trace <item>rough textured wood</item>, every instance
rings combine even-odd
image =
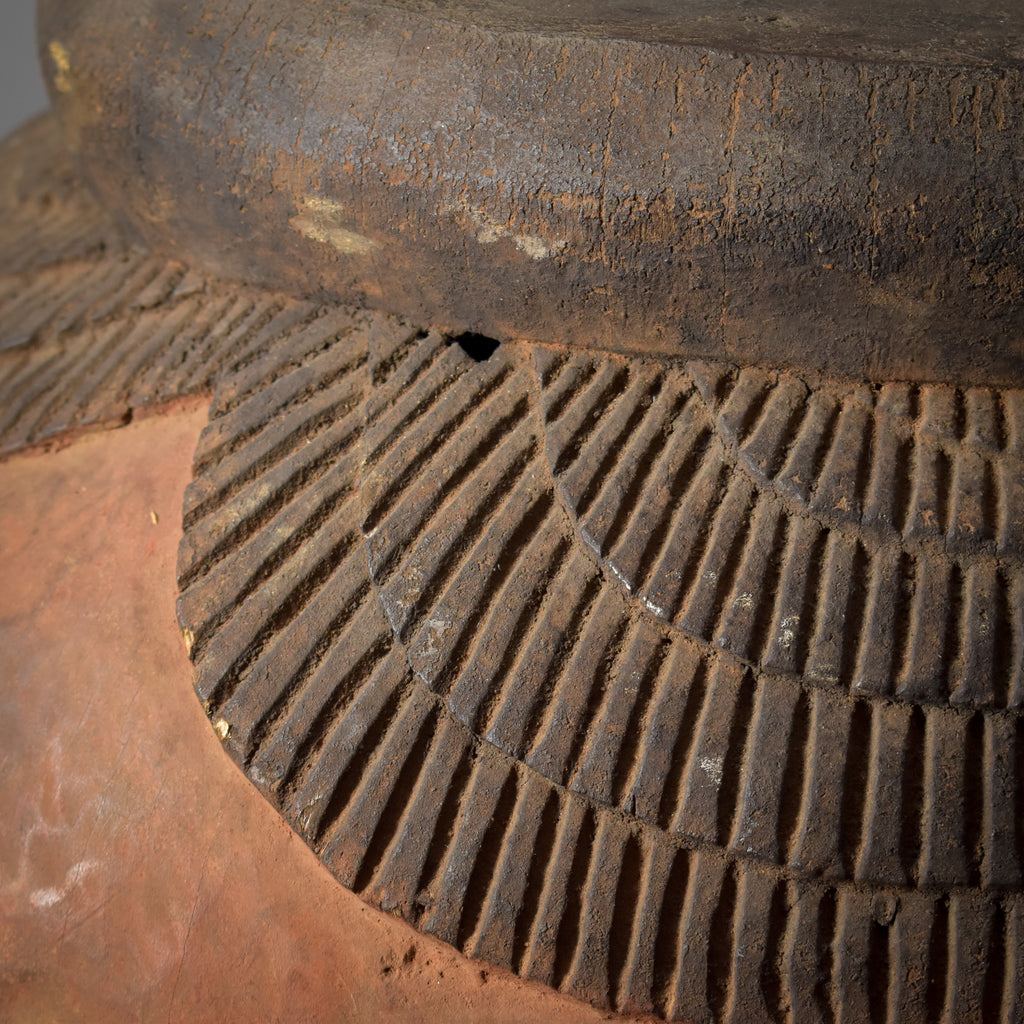
[[[6,226],[0,244],[0,457],[32,445],[53,444],[75,432],[117,426],[148,409],[193,396],[208,396],[219,371],[257,365],[271,339],[288,333],[300,334],[312,349],[317,344],[320,307],[277,293],[222,282],[129,245],[109,214],[98,207],[72,166],[54,114],[48,114],[27,125],[4,143],[0,152],[0,207]]]
[[[781,29],[780,53],[743,52],[744,32],[713,21],[702,47],[664,22],[625,33],[609,8],[497,15],[496,8],[345,6],[328,11],[153,2],[139,18],[119,18],[120,0],[49,6],[42,37],[68,134],[104,202],[161,256],[102,241],[110,227],[67,176],[5,179],[43,226],[35,252],[23,224],[0,261],[1,438],[9,451],[182,394],[213,394],[184,504],[178,609],[204,709],[232,757],[342,884],[461,950],[603,1006],[691,1022],[952,1021],[1017,1022],[1024,837],[1024,614],[1019,212],[1007,168],[1020,146],[1019,58],[1013,33],[989,50],[970,32],[954,51],[930,49],[931,29],[900,17],[812,42],[814,19]],[[320,296],[313,302],[206,277],[209,267]],[[338,305],[337,296],[417,314],[410,319]],[[41,153],[49,129],[39,124],[23,138]],[[188,252],[202,275],[165,257]],[[70,210],[92,210],[76,235]]]
[[[3,225],[2,245],[0,249],[0,273],[6,277],[26,272],[46,264],[94,255],[102,250],[123,251],[124,242],[110,217],[84,187],[55,116],[47,114],[35,119],[0,143],[0,215]],[[52,299],[59,291],[48,293]],[[10,318],[5,313],[2,323]]]
[[[1013,168],[1023,156],[1021,53],[1018,20],[975,2],[973,20],[958,6],[855,3],[842,12],[792,0],[767,18],[764,8],[697,2],[559,7],[540,2],[397,6],[360,2],[323,7],[264,0],[154,0],[141,18],[130,0],[45,1],[40,38],[54,98],[94,185],[149,245],[227,276],[403,313],[420,321],[494,336],[816,370],[872,380],[936,380],[966,384],[1015,384],[1022,374],[1022,218]]]
[[[908,927],[924,942],[932,931],[899,909],[956,906],[963,949],[929,956],[922,969],[934,991],[961,993],[975,1013],[994,957],[1004,956],[1019,886],[1021,845],[1005,827],[1020,803],[1019,712],[1013,700],[1014,600],[1010,590],[979,605],[961,581],[995,574],[996,534],[959,551],[940,530],[923,538],[779,492],[764,466],[784,467],[785,453],[749,460],[748,438],[801,436],[764,421],[793,412],[776,394],[807,387],[795,379],[586,355],[552,347],[503,346],[480,362],[447,338],[381,318],[308,355],[288,341],[270,361],[281,375],[225,383],[198,451],[179,564],[179,611],[197,665],[199,694],[234,758],[344,883],[465,951],[601,1004],[693,1021],[830,1019],[874,1020],[904,980],[898,936]],[[855,407],[859,454],[890,430],[927,446],[923,413],[890,424],[859,389],[816,392],[836,410]],[[872,613],[872,595],[909,560],[905,614]],[[818,469],[808,486],[858,496],[818,437]],[[648,596],[661,576],[689,582],[690,598],[662,607]],[[711,466],[722,483],[702,522],[689,495]],[[902,669],[864,686],[857,665],[871,663],[876,644]],[[979,430],[966,418],[948,441],[954,466]],[[986,1021],[1013,1020],[999,993],[987,996]],[[806,969],[823,995],[800,1010]],[[935,1004],[932,1020],[958,1020],[959,1005]],[[937,388],[924,405],[951,406],[961,398]],[[345,414],[320,421],[319,410],[342,395]],[[857,467],[847,470],[865,483],[883,469]],[[795,653],[778,665],[764,663],[770,650]],[[826,923],[802,936],[801,914]],[[1018,579],[1008,550],[1002,578]],[[986,632],[1000,633],[998,665]],[[979,617],[999,605],[1003,619]]]

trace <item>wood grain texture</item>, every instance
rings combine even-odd
[[[390,321],[349,331],[305,362],[286,345],[275,362],[290,367],[272,386],[240,391],[225,377],[235,405],[211,419],[186,504],[179,613],[193,640],[199,689],[211,718],[226,733],[226,747],[345,884],[470,953],[600,1004],[679,1020],[823,1021],[859,1012],[882,1021],[916,953],[904,930],[931,942],[934,915],[960,914],[955,935],[978,928],[979,954],[930,953],[921,968],[933,990],[963,1000],[979,1020],[1010,1021],[1014,1011],[1004,984],[985,980],[1008,955],[1022,848],[1008,823],[1017,811],[1020,716],[971,617],[965,584],[957,601],[927,573],[953,579],[956,559],[994,559],[997,537],[963,551],[841,513],[834,520],[750,465],[748,436],[785,438],[791,449],[802,431],[765,422],[791,418],[796,381],[575,354],[569,349],[505,346],[476,363],[458,344]],[[958,686],[906,684],[901,676],[878,689],[843,673],[844,660],[877,643],[849,607],[909,551],[927,567],[897,649],[910,683],[929,678],[934,642],[917,639],[928,630],[963,649]],[[272,465],[260,463],[279,422],[313,412],[344,367],[356,414],[335,421],[347,440],[277,449]],[[648,597],[650,582],[681,575],[702,615],[668,614]],[[926,433],[913,415],[890,425],[872,407],[857,418],[858,437]],[[722,480],[705,523],[693,514],[692,490],[711,464]],[[951,463],[969,455],[974,421],[965,420]],[[205,498],[259,487],[256,503]],[[960,1004],[936,997],[936,1017],[956,1020]],[[218,549],[192,541],[232,524]],[[837,461],[820,438],[822,480]],[[813,628],[802,630],[794,608],[811,609]],[[762,652],[797,650],[782,667]],[[964,580],[983,577],[973,560],[961,570]],[[700,558],[693,558],[691,532],[703,535]],[[820,391],[840,411],[850,399]]]
[[[225,283],[128,247],[62,245],[71,228],[42,221],[43,256],[1,278],[0,437],[9,452],[67,436],[69,429],[124,422],[125,412],[196,394],[212,403],[184,498],[178,612],[196,669],[196,689],[212,725],[239,766],[344,886],[465,952],[603,1006],[690,1022],[978,1021],[1013,1024],[1020,1018],[1021,880],[1024,869],[1024,726],[1021,719],[1021,392],[1012,388],[829,382],[789,371],[590,352],[566,344],[505,343],[484,354],[442,328]]]
[[[766,18],[761,7],[694,0],[553,8],[539,0],[450,4],[358,2],[326,8],[264,0],[155,0],[140,21],[130,0],[44,1],[40,23],[47,77],[95,187],[151,248],[229,278],[384,310],[448,329],[597,349],[785,367],[863,380],[1015,385],[1022,376],[1022,217],[1012,168],[1021,158],[1024,93],[1015,21],[993,5],[967,10],[859,1],[843,8],[793,0]],[[47,48],[63,46],[69,70],[63,72]]]

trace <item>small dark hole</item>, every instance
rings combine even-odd
[[[487,360],[496,352],[500,345],[499,341],[477,333],[467,332],[450,338],[449,344],[457,345],[472,359],[476,362],[482,362]]]

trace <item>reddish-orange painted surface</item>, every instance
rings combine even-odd
[[[264,1021],[585,1022],[611,1019],[607,1015],[469,960],[367,906],[339,886],[227,759],[190,688],[190,665],[176,629],[174,563],[190,457],[206,414],[195,410],[157,416],[115,432],[87,437],[60,452],[15,458],[0,468],[0,1021]]]

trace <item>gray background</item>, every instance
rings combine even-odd
[[[3,28],[0,34],[0,138],[5,137],[17,126],[32,116],[46,109],[49,105],[38,64],[36,53],[34,20],[35,0],[0,0]]]

